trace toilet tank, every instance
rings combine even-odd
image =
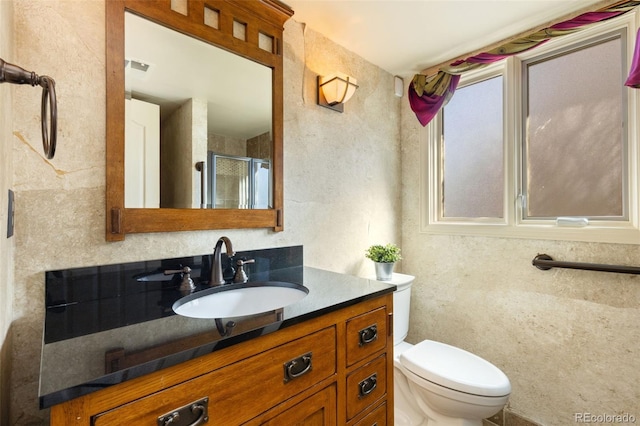
[[[391,280],[386,282],[397,286],[397,290],[393,293],[394,307],[393,317],[394,333],[394,346],[404,341],[408,333],[409,325],[411,290],[412,284],[415,278],[414,276],[396,273],[393,273]]]

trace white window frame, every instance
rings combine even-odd
[[[520,85],[521,76],[519,72],[520,61],[546,54],[619,29],[626,29],[626,39],[622,41],[628,58],[626,68],[630,67],[639,17],[634,11],[570,35],[551,40],[540,47],[476,71],[463,74],[459,87],[504,73],[503,88],[505,96],[503,116],[504,146],[504,218],[475,218],[453,219],[439,217],[441,159],[440,154],[442,127],[441,113],[420,131],[420,183],[421,233],[500,237],[633,244],[640,244],[640,228],[639,224],[640,200],[638,192],[640,185],[639,113],[640,89],[627,89],[627,145],[624,154],[627,161],[628,181],[624,186],[626,193],[628,219],[619,221],[607,220],[590,220],[586,227],[558,226],[555,220],[543,220],[523,219],[520,191],[523,166],[522,120],[523,100],[516,87]]]

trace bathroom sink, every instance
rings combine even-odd
[[[191,294],[176,301],[173,305],[173,311],[179,315],[195,318],[226,318],[252,315],[282,308],[303,299],[310,291],[302,285],[292,283],[275,281],[266,282],[252,282],[241,284],[230,284],[214,287]]]

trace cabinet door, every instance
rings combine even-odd
[[[270,420],[261,424],[268,426],[333,426],[337,424],[336,389],[335,383],[296,405],[288,409]]]

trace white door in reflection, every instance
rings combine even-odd
[[[158,105],[134,99],[128,99],[125,103],[125,130],[126,134],[125,143],[125,208],[158,208],[160,203],[160,109]]]

